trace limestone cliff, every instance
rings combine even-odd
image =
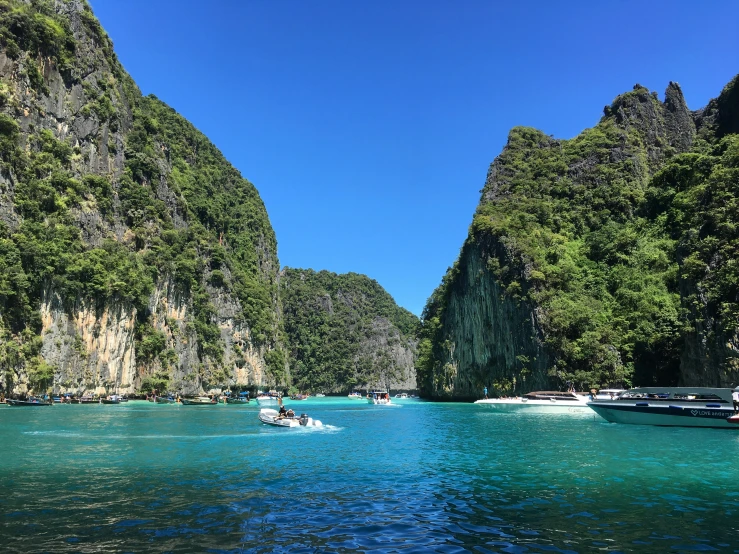
[[[571,140],[558,140],[530,128],[513,128],[504,151],[492,163],[469,234],[458,258],[428,302],[423,315],[417,368],[420,388],[425,396],[440,399],[477,398],[485,385],[499,394],[512,394],[539,388],[563,388],[569,382],[586,389],[592,386],[684,383],[714,385],[738,384],[735,315],[738,307],[733,274],[721,273],[733,245],[734,214],[719,209],[719,201],[710,194],[720,189],[724,203],[736,195],[728,169],[733,166],[737,107],[735,87],[731,84],[705,109],[691,114],[678,85],[670,82],[663,100],[639,85],[606,107],[600,123]]]
[[[418,322],[416,316],[397,306],[392,298],[378,283],[363,275],[351,273],[338,275],[330,272],[285,268],[280,275],[280,291],[284,309],[285,328],[292,374],[298,389],[314,392],[346,392],[354,388],[368,388],[381,387],[394,390],[416,390],[414,363],[416,352],[415,330]]]
[[[236,383],[258,385],[285,382],[288,377],[280,330],[275,237],[259,194],[192,125],[154,97],[143,97],[117,60],[110,41],[84,0],[10,0],[0,3],[0,263],[5,270],[0,280],[0,385],[6,393],[39,390],[131,392],[154,387],[192,393]]]
[[[707,151],[696,163],[701,165],[700,175],[704,178],[703,189],[695,198],[702,206],[692,214],[678,244],[677,257],[684,270],[679,284],[683,307],[691,325],[686,329],[680,361],[679,384],[684,385],[722,386],[731,387],[739,386],[739,325],[736,317],[738,294],[735,275],[732,269],[737,255],[735,227],[738,219],[733,205],[738,194],[739,158],[737,135],[739,131],[739,75],[725,86],[720,95],[694,114],[699,137],[708,143],[717,143],[711,151]]]

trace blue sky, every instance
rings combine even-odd
[[[279,260],[283,266],[363,273],[377,280],[404,307],[417,314],[459,252],[479,199],[489,165],[501,150],[512,125],[529,125],[560,138],[569,138],[598,122],[604,105],[637,83],[662,93],[670,80],[680,82],[691,110],[704,106],[739,70],[738,2],[632,1],[545,2],[338,0],[90,0],[94,11],[113,40],[118,57],[145,94],[152,93],[176,109],[211,139],[261,194],[277,236]]]

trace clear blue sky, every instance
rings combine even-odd
[[[283,266],[361,272],[377,280],[400,304],[418,315],[446,270],[457,257],[478,202],[489,165],[504,145],[510,127],[524,124],[565,139],[598,122],[603,106],[638,82],[662,94],[670,80],[680,82],[691,110],[704,106],[739,70],[739,2],[636,1],[516,2],[429,0],[90,0],[94,10],[114,42],[118,57],[145,94],[153,93],[181,113],[212,140],[261,193],[277,236],[279,260]]]

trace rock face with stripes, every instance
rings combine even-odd
[[[485,385],[496,394],[517,394],[538,389],[561,389],[573,383],[580,389],[609,386],[683,384],[717,386],[739,383],[739,354],[735,319],[739,309],[733,276],[719,268],[733,256],[735,215],[715,202],[714,190],[729,200],[737,193],[733,183],[739,98],[735,79],[704,110],[690,112],[678,84],[670,83],[663,98],[638,85],[606,107],[598,124],[570,140],[559,140],[531,128],[514,128],[502,153],[491,164],[478,207],[460,255],[426,305],[419,338],[418,385],[426,397],[438,399],[477,399]]]
[[[6,393],[30,390],[131,392],[156,385],[189,394],[236,384],[260,386],[288,382],[276,281],[279,268],[274,233],[257,190],[187,121],[154,97],[144,97],[118,61],[111,42],[85,1],[59,2],[9,0],[0,7],[0,25],[4,40],[0,58],[0,264],[9,270],[0,279],[0,386]]]

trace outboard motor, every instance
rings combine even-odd
[[[300,425],[305,426],[307,426],[309,419],[307,414],[304,413],[300,415],[299,421]]]

